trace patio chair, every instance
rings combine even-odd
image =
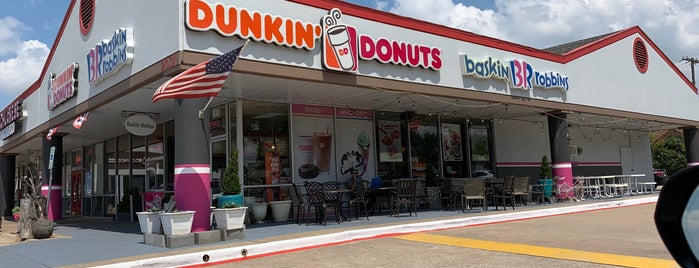
[[[429,208],[429,197],[427,193],[427,189],[426,188],[424,179],[416,179],[416,187],[415,185],[416,191],[416,207],[422,207]]]
[[[512,201],[514,202],[518,197],[521,205],[525,205],[530,203],[529,197],[530,197],[529,189],[529,185],[530,177],[516,177],[513,179],[512,194]],[[514,203],[513,207],[514,210]]]
[[[489,197],[493,199],[497,211],[498,205],[498,201],[500,200],[502,201],[503,209],[506,210],[507,200],[510,200],[511,206],[514,211],[514,196],[512,195],[513,191],[514,180],[515,176],[508,175],[504,177],[503,184],[502,188],[495,190],[495,194]]]
[[[322,189],[324,192],[326,207],[332,207],[334,210],[336,222],[340,223],[341,219],[341,213],[340,209],[342,200],[341,199],[341,194],[337,193],[330,193],[326,191],[333,191],[340,190],[340,183],[336,181],[327,181],[322,183]]]
[[[325,201],[325,195],[323,191],[323,184],[318,182],[313,182],[305,181],[304,185],[306,193],[306,197],[308,202],[308,208],[312,207],[315,208],[316,222],[321,224],[326,225],[325,209],[329,206]],[[310,220],[311,219],[307,218],[307,226]]]
[[[308,203],[305,195],[301,193],[298,185],[293,183],[289,190],[290,195],[293,203],[294,209],[294,219],[298,225],[306,215],[306,211],[308,207]]]
[[[361,207],[368,221],[369,217],[367,209],[367,201],[366,199],[367,187],[370,183],[367,181],[362,181],[364,182],[357,185],[352,198],[348,201],[350,212],[354,208],[356,219],[358,219],[359,211]],[[351,214],[350,217],[351,219]]]
[[[453,211],[455,208],[455,200],[456,200],[450,179],[439,179],[437,180],[439,192],[440,205],[439,209],[447,210],[450,206]]]
[[[417,217],[416,204],[416,198],[415,194],[416,180],[414,179],[397,179],[393,181],[396,192],[393,196],[392,205],[392,209],[395,213],[395,216],[399,216],[400,212],[400,208],[405,205],[409,213],[409,216],[412,216],[413,211]]]
[[[461,195],[462,212],[465,212],[465,207],[468,207],[469,211],[471,208],[470,201],[475,200],[479,200],[481,207],[483,211],[487,211],[486,197],[485,188],[485,180],[482,178],[466,178],[465,181],[465,185],[464,194]]]

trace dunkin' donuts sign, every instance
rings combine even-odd
[[[311,50],[316,48],[318,40],[321,39],[323,66],[327,69],[339,71],[356,72],[358,68],[359,60],[375,60],[381,63],[386,63],[439,70],[442,66],[441,49],[424,45],[359,34],[356,28],[342,22],[342,12],[336,8],[329,11],[328,15],[321,17],[321,24],[304,22],[297,20],[249,10],[231,5],[226,5],[219,3],[211,4],[203,0],[188,0],[185,6],[185,24],[190,30],[203,31],[213,30],[224,36],[237,36],[244,39],[248,39],[290,47]]]
[[[78,63],[73,63],[59,74],[51,73],[50,76],[50,86],[48,91],[47,106],[48,110],[52,110],[74,96],[78,86]]]

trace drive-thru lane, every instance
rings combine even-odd
[[[423,231],[372,239],[366,239],[340,244],[334,244],[302,250],[294,250],[281,254],[270,254],[263,257],[234,262],[235,267],[294,267],[311,264],[323,264],[335,267],[355,267],[368,264],[381,267],[585,267],[678,267],[660,239],[653,222],[654,202],[627,206],[616,206],[566,213],[559,215],[538,216],[431,231]],[[224,261],[223,267],[232,264]]]

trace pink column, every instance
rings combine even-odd
[[[62,197],[62,186],[55,184],[50,187],[51,191],[50,199],[47,203],[47,209],[46,213],[48,219],[53,220],[62,219],[62,205],[61,201]],[[48,196],[48,191],[49,189],[48,184],[42,184],[41,189],[41,194],[44,196]]]
[[[210,198],[211,194],[210,189],[210,168],[209,164],[183,164],[175,166],[175,189],[174,187],[176,206],[179,211],[195,211],[192,228],[192,232],[200,232],[210,230]]]
[[[555,178],[557,176],[564,179],[558,181],[559,187],[563,185],[567,188],[571,188],[573,184],[573,180],[572,163],[570,162],[562,162],[558,163],[552,163],[552,174]],[[563,199],[573,197],[573,191],[570,191],[566,193],[559,193],[558,199]]]

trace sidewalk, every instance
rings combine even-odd
[[[248,225],[245,239],[173,249],[157,247],[145,244],[137,222],[114,222],[107,218],[78,217],[59,220],[53,237],[48,239],[19,241],[16,231],[16,223],[4,220],[0,237],[0,259],[5,267],[57,267],[61,266],[78,267],[90,267],[104,265],[118,267],[145,266],[169,266],[202,263],[202,252],[206,252],[211,261],[218,261],[224,258],[242,257],[240,249],[245,249],[248,256],[270,253],[298,248],[318,246],[346,241],[430,230],[454,228],[471,225],[538,217],[646,203],[657,202],[658,192],[621,198],[591,199],[581,202],[569,202],[540,205],[518,206],[515,210],[482,212],[478,210],[464,212],[454,211],[418,210],[418,216],[409,217],[405,212],[399,217],[377,215],[339,224],[329,221],[327,226],[315,224],[297,224],[292,221],[281,223],[268,222]]]

